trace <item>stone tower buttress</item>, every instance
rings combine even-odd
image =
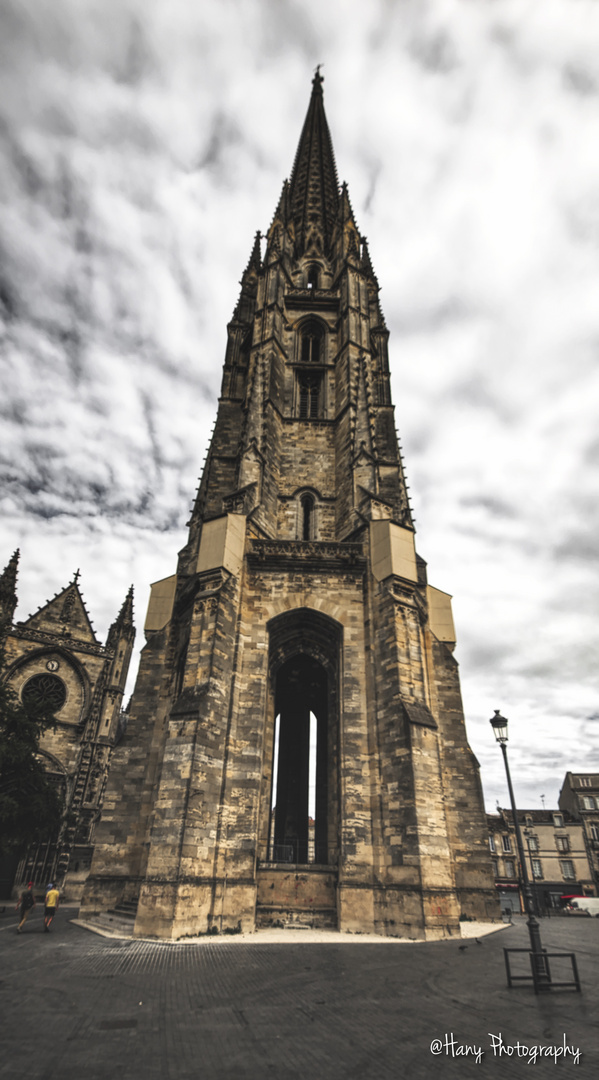
[[[83,907],[91,915],[123,899],[138,902],[135,933],[168,937],[270,925],[328,926],[393,936],[436,937],[457,932],[459,915],[496,915],[478,768],[468,745],[461,702],[450,597],[428,584],[426,564],[418,554],[390,392],[388,336],[367,242],[358,230],[346,185],[340,187],[323,103],[322,78],[317,72],[292,169],[265,237],[256,234],[228,330],[221,394],[206,462],[176,572],[153,584],[145,627],[146,638],[125,736],[114,757]]]

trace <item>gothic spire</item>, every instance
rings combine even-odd
[[[248,321],[250,309],[253,313],[253,303],[256,292],[256,276],[260,271],[262,265],[261,252],[261,234],[259,230],[255,235],[251,252],[240,282],[240,293],[233,314],[232,323]]]
[[[126,596],[116,620],[116,625],[123,627],[133,625],[133,609],[134,587],[131,585]]]
[[[366,237],[361,237],[362,249],[361,268],[365,275],[368,282],[372,300],[376,307],[377,319],[376,329],[386,329],[386,324],[379,297],[379,286],[378,279],[372,265]]]
[[[291,209],[299,251],[304,251],[313,235],[320,233],[326,250],[329,242],[339,203],[339,188],[332,144],[323,104],[322,77],[317,69],[312,84],[312,94],[298,146],[289,185]]]
[[[135,633],[133,619],[133,602],[134,592],[133,585],[131,585],[117,617],[109,629],[106,644],[108,648],[114,648],[120,635],[125,633],[125,636],[135,638]]]
[[[5,569],[0,575],[0,630],[6,632],[12,621],[17,603],[16,586],[18,564],[20,553],[18,548],[9,561]]]
[[[12,556],[3,572],[0,575],[0,601],[4,602],[16,600],[16,585],[18,565],[20,552],[18,548]]]
[[[281,196],[273,217],[273,223],[278,220],[286,227],[288,223],[290,214],[289,204],[290,196],[290,190],[289,181],[285,179],[282,186]]]
[[[249,259],[244,272],[244,275],[248,274],[252,268],[258,271],[261,269],[261,232],[257,231],[255,235],[253,246]]]
[[[367,240],[365,236],[361,237],[362,249],[361,268],[369,280],[378,288],[378,280],[373,268],[370,256]]]

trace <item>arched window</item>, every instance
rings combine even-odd
[[[335,860],[338,843],[339,808],[338,774],[339,756],[339,714],[337,693],[340,665],[341,634],[338,624],[317,612],[306,609],[299,609],[276,617],[269,625],[269,654],[272,676],[273,751],[269,790],[265,788],[265,818],[269,823],[268,838],[264,837],[264,852],[267,861],[328,865]]]
[[[33,713],[55,713],[61,709],[65,703],[67,694],[64,682],[57,676],[53,674],[39,673],[30,678],[24,685],[21,693],[22,703],[27,711]]]
[[[313,375],[305,374],[301,374],[298,381],[299,391],[299,417],[302,419],[314,419],[318,418],[319,414],[321,391],[321,376],[318,374]]]
[[[301,333],[301,339],[300,358],[303,363],[318,363],[322,362],[323,356],[323,328],[316,322],[307,322],[302,328]]]
[[[301,498],[300,503],[300,519],[301,539],[305,541],[313,540],[314,536],[314,500],[312,495],[308,494],[304,494]]]
[[[307,287],[310,289],[318,288],[319,284],[320,276],[320,269],[317,264],[312,264],[308,269]]]

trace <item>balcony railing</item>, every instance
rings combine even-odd
[[[337,849],[330,847],[327,843],[317,842],[313,840],[299,840],[295,838],[285,838],[282,842],[270,844],[268,863],[285,863],[293,865],[322,865],[327,866],[336,865],[338,858]]]

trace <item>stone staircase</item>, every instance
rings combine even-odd
[[[89,926],[110,932],[121,937],[132,937],[139,897],[122,901],[113,909],[90,916],[85,921]]]

